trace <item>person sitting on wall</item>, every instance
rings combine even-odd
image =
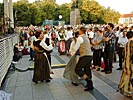
[[[20,45],[16,44],[15,43],[14,47],[13,53],[14,51],[13,59],[14,62],[20,61],[19,60],[22,56],[23,55],[22,50],[19,46]]]

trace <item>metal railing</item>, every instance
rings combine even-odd
[[[6,75],[9,68],[11,64],[13,57],[13,49],[15,44],[18,43],[18,35],[16,34],[12,34],[14,35],[11,35],[7,37],[0,39],[0,87],[1,87],[3,79],[4,79],[5,75]]]

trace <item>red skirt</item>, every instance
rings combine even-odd
[[[65,53],[66,50],[65,45],[65,41],[59,41],[58,44],[58,52],[61,53]]]

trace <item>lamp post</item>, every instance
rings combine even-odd
[[[9,12],[9,17],[11,21],[10,26],[12,28],[14,28],[14,22],[13,9],[13,5],[12,0],[9,0],[9,4],[8,7],[9,11],[8,14]]]
[[[10,18],[8,16],[6,19],[7,24],[6,22],[7,26],[7,33],[10,34],[11,32],[11,27],[10,23],[12,22]]]
[[[59,20],[63,19],[62,18],[62,15],[59,15]]]
[[[3,0],[4,6],[4,33],[7,33],[8,31],[8,27],[7,24],[8,26],[7,18],[9,17],[8,4],[8,0]]]
[[[17,25],[17,10],[15,10],[14,19],[15,17],[14,26],[16,29]]]
[[[76,0],[76,8],[78,8],[78,0]]]
[[[59,27],[61,24],[62,15],[59,15]]]

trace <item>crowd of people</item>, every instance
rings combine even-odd
[[[93,88],[92,75],[91,70],[94,70],[103,72],[106,74],[112,74],[113,62],[117,61],[116,55],[118,54],[119,60],[119,65],[117,69],[118,70],[123,70],[122,74],[118,88],[118,91],[123,91],[124,94],[127,95],[133,91],[133,88],[131,82],[133,74],[133,26],[121,25],[115,25],[111,23],[107,23],[109,24],[99,25],[95,24],[91,25],[66,26],[61,27],[53,26],[49,26],[47,25],[43,27],[37,27],[37,26],[32,29],[28,28],[22,28],[20,34],[20,42],[22,43],[23,47],[28,49],[29,44],[30,46],[30,61],[34,59],[34,69],[33,82],[38,83],[39,81],[43,82],[45,79],[47,83],[48,82],[52,79],[49,74],[53,73],[51,69],[51,54],[53,50],[54,47],[58,47],[58,51],[60,56],[63,55],[71,56],[71,57],[67,64],[63,74],[63,77],[70,80],[74,86],[78,86],[79,78],[79,77],[86,81],[87,84],[84,90],[87,91],[93,90],[94,86]],[[101,64],[101,59],[103,59],[104,63],[104,69]]]

